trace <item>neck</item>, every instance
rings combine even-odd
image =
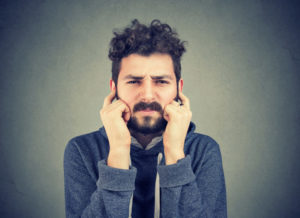
[[[152,140],[154,138],[158,136],[161,136],[163,132],[164,131],[161,131],[157,133],[149,134],[145,134],[141,133],[131,130],[130,131],[131,135],[145,148]]]

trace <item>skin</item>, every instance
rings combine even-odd
[[[185,139],[191,118],[192,114],[190,107],[189,99],[182,94],[183,81],[181,78],[177,85],[171,55],[155,53],[147,57],[136,54],[132,54],[122,60],[117,87],[114,81],[110,80],[110,85],[111,93],[105,98],[102,109],[100,111],[100,116],[108,137],[110,148],[107,162],[108,166],[123,169],[129,169],[131,134],[143,145],[147,145],[152,139],[158,135],[163,135],[164,152],[167,165],[174,164],[180,159],[185,157],[183,149]],[[127,127],[127,123],[131,116],[135,116],[139,124],[143,124],[145,115],[151,117],[151,125],[162,115],[156,111],[140,111],[132,113],[134,105],[140,102],[150,103],[155,101],[163,107],[163,118],[168,121],[165,131],[154,134],[144,134],[132,131]],[[182,105],[174,100],[177,95],[177,89]],[[117,90],[119,99],[114,101]]]

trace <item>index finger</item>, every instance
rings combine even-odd
[[[182,106],[187,108],[190,109],[190,102],[188,98],[181,92],[183,91],[179,91],[179,97],[182,103]]]
[[[104,99],[103,107],[110,105],[115,97],[116,97],[116,91],[114,90],[112,90],[110,94]]]

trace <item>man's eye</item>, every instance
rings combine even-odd
[[[157,80],[156,83],[161,84],[168,84],[169,82],[165,80]]]
[[[131,80],[133,81],[129,81],[126,83],[131,84],[139,84],[141,82],[137,80]]]

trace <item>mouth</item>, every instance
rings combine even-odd
[[[141,110],[137,112],[140,113],[143,115],[149,115],[147,116],[152,115],[158,112],[156,110],[146,109],[145,110]]]

